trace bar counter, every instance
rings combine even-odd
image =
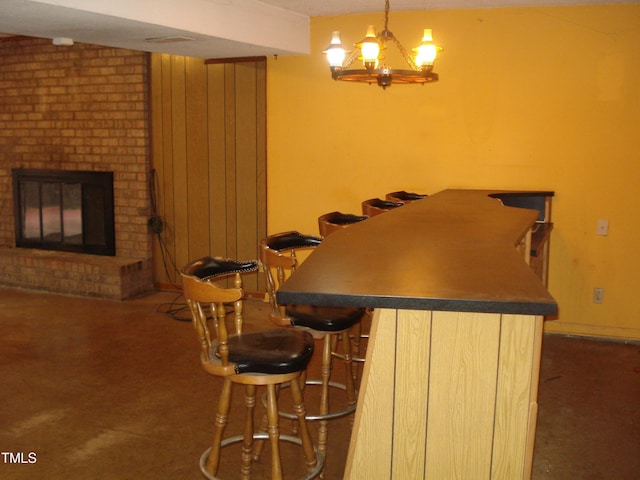
[[[329,235],[278,292],[279,303],[366,307],[375,308],[344,479],[505,479],[530,478],[537,411],[537,395],[543,318],[557,313],[557,304],[528,264],[532,229],[539,214],[534,210],[508,207],[490,196],[499,192],[484,190],[447,190],[376,216]]]

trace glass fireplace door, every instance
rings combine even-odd
[[[25,240],[38,241],[45,243],[55,243],[81,245],[83,241],[82,232],[82,189],[80,184],[23,182],[21,192],[21,198],[22,236]]]
[[[110,172],[52,171],[36,170],[14,170],[14,182],[16,205],[16,246],[106,255],[115,255],[113,194],[113,178]]]

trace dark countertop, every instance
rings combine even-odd
[[[557,314],[557,304],[515,248],[539,216],[535,210],[502,206],[500,201],[489,196],[497,191],[481,190],[447,190],[370,218],[329,235],[304,262],[278,293],[279,304],[305,304],[381,308],[549,315]]]

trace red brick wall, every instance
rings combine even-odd
[[[0,40],[0,247],[15,247],[11,171],[12,167],[108,171],[114,171],[116,254],[118,258],[150,259],[152,241],[147,225],[150,209],[148,182],[150,168],[148,110],[148,53],[82,44],[65,47],[53,46],[50,40],[17,37]]]
[[[20,38],[0,41],[0,209],[0,246],[14,246],[14,232],[11,190],[11,167],[32,168],[114,171],[114,180],[117,256],[144,258],[150,257],[151,243],[146,223],[149,213],[149,195],[148,191],[149,153],[147,98],[147,53],[80,44],[69,47],[55,47],[49,40]]]

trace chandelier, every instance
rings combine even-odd
[[[341,45],[340,32],[334,30],[330,45],[323,51],[327,56],[330,66],[332,78],[338,80],[371,84],[376,83],[384,89],[392,84],[423,84],[438,81],[438,74],[433,72],[433,66],[437,53],[443,49],[433,43],[431,29],[424,29],[423,37],[419,46],[413,49],[411,54],[403,47],[393,33],[388,29],[389,7],[389,0],[385,0],[385,17],[384,30],[376,35],[374,26],[369,24],[365,38],[357,43],[355,51],[349,52]],[[380,54],[386,47],[387,41],[394,44],[410,69],[393,69],[383,63],[384,58]],[[361,60],[364,68],[354,69],[348,68],[357,60]]]

